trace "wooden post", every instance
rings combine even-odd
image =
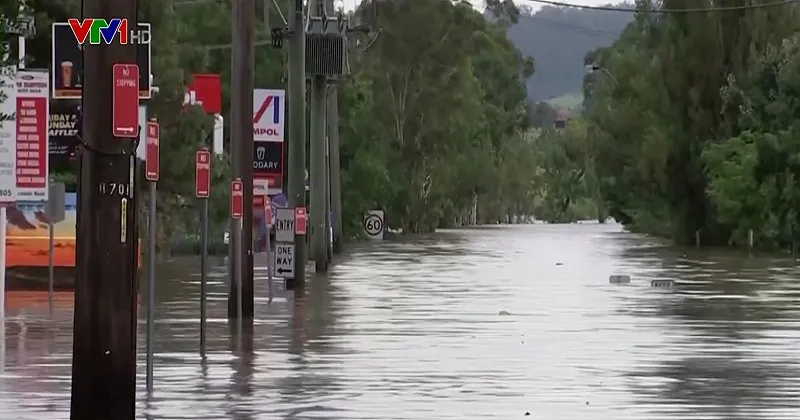
[[[253,318],[254,311],[253,237],[252,233],[253,221],[253,130],[252,126],[253,114],[254,58],[254,22],[255,5],[254,0],[235,0],[233,4],[231,26],[233,41],[232,46],[231,119],[231,179],[240,178],[244,183],[243,215],[242,222],[243,228],[239,238],[241,253],[240,258],[234,262],[233,247],[230,251],[229,276],[232,280],[237,269],[242,271],[242,309],[237,308],[239,300],[236,281],[229,281],[228,306],[228,319],[237,319],[241,311],[243,318]],[[232,223],[230,232],[235,231]],[[234,239],[231,233],[231,244]]]
[[[115,63],[136,63],[136,44],[84,45],[83,80],[87,80],[83,93],[82,145],[80,155],[76,259],[76,279],[70,420],[135,420],[137,306],[138,302],[138,233],[136,215],[137,194],[135,183],[135,140],[112,137],[112,68]],[[82,16],[96,18],[128,18],[128,28],[137,28],[137,0],[82,0]]]

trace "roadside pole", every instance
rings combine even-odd
[[[45,208],[45,216],[48,222],[49,234],[48,271],[48,304],[50,316],[53,317],[54,307],[54,263],[55,241],[55,234],[54,230],[55,224],[65,220],[65,183],[56,183],[50,182],[48,188],[48,197]]]
[[[305,188],[306,154],[306,72],[305,47],[306,43],[304,2],[300,0],[294,0],[289,47],[288,92],[289,114],[288,118],[290,138],[288,145],[288,190],[289,208],[305,208],[306,204]],[[305,281],[306,237],[302,235],[293,236],[289,242],[293,243],[291,260],[295,266],[291,271],[291,277],[283,277],[287,279],[286,290],[295,290],[296,296],[302,296],[305,289]],[[284,242],[275,236],[277,243]],[[276,245],[276,259],[279,250]]]
[[[201,355],[205,355],[206,334],[205,336],[207,314],[206,313],[206,301],[208,245],[209,228],[208,223],[209,211],[211,154],[208,148],[204,148],[197,151],[195,157],[195,196],[202,201],[201,228],[201,251],[200,270],[201,274],[200,297],[200,343]]]
[[[242,179],[236,178],[231,182],[230,193],[230,208],[231,224],[234,228],[230,238],[234,247],[234,258],[241,262],[242,246],[241,242],[242,226],[242,221],[244,210],[244,189]],[[241,345],[243,319],[242,314],[242,269],[241,264],[235,264],[235,274],[233,279],[235,288],[237,294],[236,301],[238,307],[237,320],[237,340]]]
[[[147,77],[147,69],[140,69],[137,63],[137,43],[83,44],[83,80],[89,81],[82,90],[82,139],[81,144],[75,266],[76,270],[70,418],[83,420],[107,418],[112,414],[115,419],[131,419],[135,417],[137,344],[138,272],[139,247],[135,145],[140,133],[139,112],[140,80]],[[134,0],[82,0],[82,14],[95,18],[114,18],[127,19],[131,27],[137,28],[138,2]]]
[[[149,184],[148,239],[149,246],[148,259],[148,294],[146,340],[146,377],[147,393],[152,395],[153,389],[153,340],[156,299],[156,261],[157,219],[156,215],[157,209],[157,183],[159,179],[159,169],[160,127],[154,118],[146,126],[146,167],[145,176]]]
[[[272,302],[274,297],[273,288],[273,277],[272,270],[273,266],[271,249],[270,228],[272,224],[272,220],[271,201],[269,195],[264,195],[264,218],[267,232],[266,233],[266,250],[267,264],[268,286],[268,302]]]
[[[11,179],[3,180],[4,188],[7,181],[12,193],[9,197],[0,204],[0,357],[0,370],[5,370],[5,311],[6,289],[7,237],[7,205],[16,205],[16,175],[12,172]],[[2,93],[6,94],[5,102],[12,111],[8,114],[14,114],[16,110],[16,74],[12,73],[4,82],[5,86]],[[26,42],[24,34],[20,33],[18,37],[18,69],[25,69],[25,48]],[[4,123],[3,131],[9,134],[10,143],[3,146],[7,148],[12,146],[16,149],[16,122],[10,121]],[[16,159],[16,151],[14,150],[13,155],[9,156],[12,160],[11,165]],[[7,54],[4,59],[10,58]]]
[[[310,257],[315,263],[316,273],[327,272],[329,264],[328,263],[326,221],[328,215],[325,210],[327,202],[326,195],[328,189],[326,185],[326,145],[325,124],[326,90],[327,78],[321,74],[311,74],[310,141],[310,207],[311,227],[310,231],[311,251]],[[322,0],[311,0],[309,4],[312,34],[320,34],[324,32],[323,23],[324,11]]]

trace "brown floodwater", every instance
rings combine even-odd
[[[144,387],[145,311],[140,311],[138,413],[141,419],[420,419],[497,419],[526,418],[554,420],[765,419],[797,419],[800,412],[800,285],[794,259],[777,256],[749,256],[741,252],[673,248],[653,239],[622,232],[618,225],[577,224],[482,227],[351,246],[327,275],[311,279],[306,298],[294,300],[283,291],[269,304],[264,270],[257,271],[257,320],[243,338],[244,351],[240,352],[226,318],[225,261],[215,261],[210,280],[208,342],[202,358],[199,343],[199,265],[196,259],[178,259],[159,267],[155,337],[155,393],[148,397]],[[49,317],[46,292],[8,305],[5,346],[0,353],[0,419],[68,419],[72,339],[71,298],[60,294],[53,317]],[[631,275],[630,285],[609,285],[610,274]],[[651,280],[674,280],[674,289],[652,288]]]

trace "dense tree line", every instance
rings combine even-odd
[[[355,47],[350,56],[351,72],[341,88],[341,134],[344,217],[347,237],[358,233],[364,211],[380,207],[387,212],[389,226],[409,232],[421,232],[464,223],[476,216],[480,223],[510,222],[538,213],[559,213],[575,204],[547,197],[543,181],[548,175],[540,168],[548,157],[541,154],[541,145],[565,135],[554,130],[532,131],[524,81],[534,72],[533,60],[522,56],[505,34],[520,14],[511,1],[487,1],[489,20],[464,1],[438,0],[376,0],[363,3],[353,16],[380,29],[380,34],[368,48]],[[139,19],[153,24],[153,72],[160,91],[148,104],[149,112],[162,123],[162,160],[165,164],[160,195],[163,241],[197,232],[191,157],[210,128],[211,121],[197,110],[181,107],[188,75],[198,72],[222,74],[224,116],[228,117],[230,98],[230,2],[192,2],[165,0],[157,2],[141,2]],[[281,24],[278,12],[263,8],[272,2],[257,2],[256,87],[284,86],[286,52],[269,46],[269,27]],[[29,67],[47,68],[50,64],[50,23],[79,15],[79,0],[30,0],[27,4],[36,17],[38,36],[29,42]],[[223,158],[216,165],[213,220],[217,231],[224,230],[227,194],[225,172],[228,164]],[[547,202],[557,203],[558,212],[549,211]],[[559,189],[572,188],[567,176]]]
[[[793,247],[798,240],[800,193],[800,151],[797,95],[800,90],[800,10],[797,5],[769,6],[774,0],[662,0],[661,7],[668,9],[744,6],[756,6],[745,10],[655,14],[649,1],[639,0],[635,19],[612,46],[587,54],[586,63],[597,63],[611,73],[597,72],[586,77],[586,141],[579,159],[592,163],[584,168],[597,179],[599,193],[611,216],[635,230],[672,237],[679,243],[693,243],[698,233],[703,244],[745,245],[749,230],[754,232],[756,244],[765,247]]]

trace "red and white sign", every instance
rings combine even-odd
[[[307,229],[307,215],[305,207],[299,207],[295,209],[295,235],[306,235]]]
[[[193,74],[192,81],[186,89],[184,101],[184,105],[194,105],[201,106],[203,110],[206,114],[214,114],[221,113],[221,83],[219,74]]]
[[[196,152],[195,169],[195,189],[196,197],[201,198],[208,198],[210,195],[210,175],[211,155],[209,149],[201,149]]]
[[[231,193],[230,210],[231,218],[237,220],[243,218],[243,184],[241,180],[237,178],[231,182]]]
[[[155,182],[159,180],[159,154],[160,128],[157,122],[151,121],[146,124],[146,160],[145,164],[146,168],[145,175],[147,180],[150,181]]]
[[[253,98],[253,109],[254,113],[253,118],[253,138],[255,142],[263,142],[267,141],[276,142],[284,142],[285,102],[285,90],[254,89]]]
[[[48,156],[49,134],[48,126],[49,120],[49,74],[41,72],[19,71],[16,78],[17,95],[16,100],[16,184],[17,200],[26,201],[46,201],[48,197]]]
[[[138,138],[139,94],[139,69],[137,64],[113,64],[112,91],[112,130],[113,136],[121,138],[129,138],[133,139]]]

